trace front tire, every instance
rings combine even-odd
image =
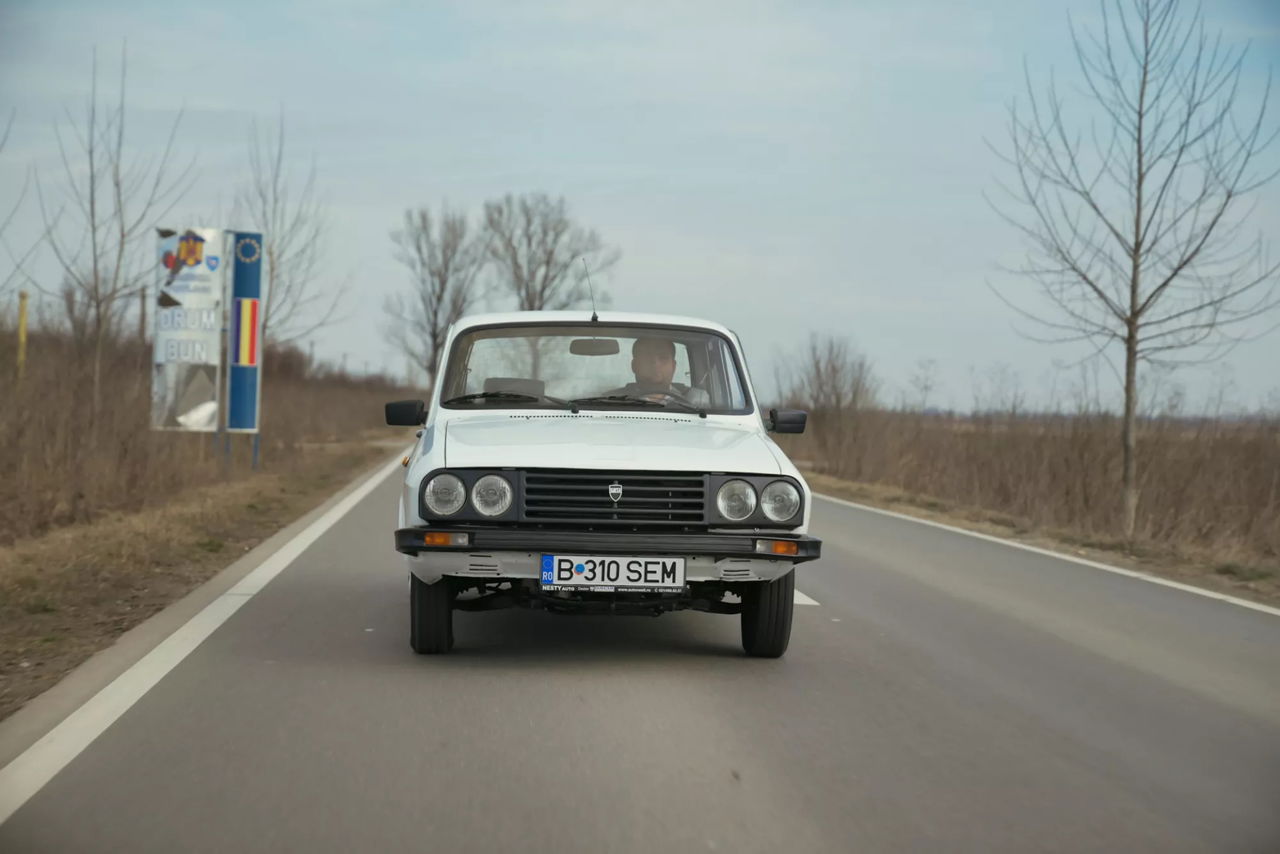
[[[752,583],[744,593],[741,617],[742,645],[747,655],[753,657],[780,658],[788,648],[791,630],[795,595],[795,579],[793,570],[773,581]]]
[[[453,591],[448,579],[443,578],[433,584],[427,584],[411,573],[411,621],[410,646],[417,654],[445,654],[453,648],[452,618],[453,614]]]

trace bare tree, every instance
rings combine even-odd
[[[174,171],[174,143],[183,115],[178,111],[159,156],[130,156],[126,141],[126,87],[127,51],[122,47],[118,96],[114,105],[99,104],[96,48],[93,55],[91,87],[85,114],[79,121],[67,113],[75,148],[64,143],[62,128],[55,129],[65,182],[64,204],[56,209],[37,172],[35,186],[43,222],[44,238],[61,272],[61,288],[52,292],[27,275],[33,286],[58,299],[91,365],[91,425],[100,411],[104,348],[118,334],[132,296],[146,286],[155,269],[150,227],[169,213],[187,185],[195,162]]]
[[[1015,270],[1036,283],[1042,301],[1028,308],[1002,296],[1020,315],[1049,331],[1036,340],[1087,341],[1098,355],[1118,346],[1123,352],[1123,531],[1131,541],[1135,533],[1139,500],[1136,453],[1136,418],[1139,362],[1183,363],[1218,358],[1248,333],[1247,323],[1276,305],[1276,265],[1269,261],[1263,239],[1245,234],[1250,195],[1277,175],[1257,167],[1276,136],[1264,130],[1270,87],[1269,77],[1258,109],[1243,114],[1238,108],[1246,50],[1223,46],[1221,36],[1208,35],[1200,11],[1182,16],[1178,0],[1103,0],[1101,33],[1070,29],[1090,112],[1070,117],[1054,79],[1039,93],[1026,73],[1026,106],[1014,102],[1009,109],[1009,149],[998,153],[1014,173],[995,209],[1024,235],[1029,246],[1026,263]]]
[[[475,286],[477,277],[486,264],[486,246],[478,235],[470,235],[467,216],[444,208],[437,219],[426,206],[405,211],[403,227],[391,233],[395,257],[410,273],[410,294],[397,294],[386,301],[385,310],[389,318],[388,332],[392,342],[417,366],[426,369],[429,379],[433,375],[448,328],[468,310],[476,298]]]
[[[908,381],[916,396],[914,405],[920,412],[928,409],[930,396],[937,386],[939,369],[936,359],[921,359],[916,364],[915,369]]]
[[[0,245],[3,245],[12,262],[11,268],[0,281],[0,294],[7,290],[13,279],[17,277],[26,262],[34,252],[40,241],[36,241],[23,253],[15,253],[5,238],[5,234],[21,209],[29,191],[30,185],[31,173],[29,169],[24,177],[23,185],[9,206],[7,213],[0,212]],[[11,110],[3,130],[0,134],[0,154],[2,154],[7,146],[16,118],[16,110]]]
[[[969,367],[972,395],[972,411],[975,416],[1005,416],[1015,419],[1025,410],[1026,394],[1023,390],[1020,376],[1011,366],[1003,362],[995,362],[980,373],[974,366]]]
[[[820,458],[816,463],[825,470],[843,476],[861,476],[863,464],[861,443],[868,411],[876,407],[881,385],[867,356],[851,350],[848,341],[831,336],[814,335],[810,338],[807,350],[797,356],[786,368],[786,378],[782,381],[783,399],[790,404],[809,410],[813,418],[811,439]]]
[[[838,413],[851,413],[870,408],[876,404],[879,387],[871,362],[866,356],[851,350],[848,341],[831,336],[819,336],[815,334],[811,336],[807,350],[792,369],[785,397],[813,410],[827,410]]]
[[[249,179],[238,190],[234,205],[236,217],[246,217],[252,226],[263,234],[263,272],[265,288],[262,328],[263,341],[287,342],[302,338],[331,323],[341,298],[341,289],[330,300],[322,293],[319,275],[323,260],[322,249],[326,230],[325,211],[316,191],[316,169],[313,161],[299,184],[290,173],[286,159],[286,139],[284,113],[281,109],[274,134],[260,135],[256,121],[251,123],[249,146]]]
[[[577,226],[569,216],[565,200],[535,193],[514,197],[510,194],[499,200],[487,202],[484,207],[489,257],[498,271],[499,283],[514,295],[520,310],[551,310],[568,308],[580,304],[588,298],[587,276],[607,271],[620,257],[618,250],[606,246],[596,231]],[[597,290],[597,300],[604,295]]]

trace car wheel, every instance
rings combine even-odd
[[[741,618],[742,644],[747,655],[754,657],[778,658],[782,656],[788,648],[791,630],[795,593],[794,570],[773,581],[752,583],[744,592]]]
[[[442,579],[434,584],[427,584],[411,573],[411,621],[410,646],[417,654],[441,654],[449,652],[453,646],[452,620],[453,616],[453,591],[448,579]]]

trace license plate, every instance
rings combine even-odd
[[[639,557],[542,554],[541,585],[543,590],[590,590],[598,592],[660,592],[682,590],[685,585],[685,557]]]

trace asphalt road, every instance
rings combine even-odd
[[[390,545],[396,486],[388,479],[324,534],[0,826],[0,852],[744,851],[1149,851],[1280,852],[1280,617],[970,537],[825,501],[815,507],[815,532],[825,540],[824,559],[801,567],[798,587],[821,604],[798,607],[791,649],[781,661],[742,658],[736,617],[699,614],[643,618],[564,617],[517,611],[457,615],[457,654],[418,658],[407,649],[407,578]]]

